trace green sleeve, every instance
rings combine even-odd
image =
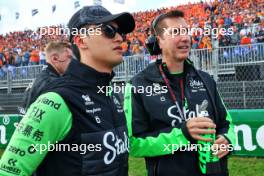
[[[190,143],[183,133],[182,129],[178,128],[168,128],[163,130],[155,131],[151,133],[147,133],[146,131],[140,131],[141,134],[144,134],[144,137],[135,136],[135,130],[138,131],[137,128],[144,129],[147,123],[141,123],[147,115],[144,111],[143,104],[138,102],[134,97],[134,93],[131,92],[131,87],[132,85],[128,83],[126,86],[125,92],[124,103],[124,107],[127,123],[129,139],[130,146],[129,151],[131,156],[138,157],[147,157],[164,155],[173,153],[173,150],[176,150],[181,145],[185,145]],[[156,134],[160,134],[157,136],[152,134]]]
[[[23,176],[29,176],[35,171],[46,155],[49,150],[44,150],[44,147],[48,148],[49,144],[54,144],[64,139],[70,130],[72,123],[72,115],[69,109],[62,98],[59,94],[53,92],[49,92],[40,96],[35,102],[31,105],[26,114],[21,121],[17,126],[15,131],[0,161],[0,176],[12,176],[16,175]],[[41,151],[42,148],[44,151]]]
[[[231,116],[229,112],[227,110],[227,115],[226,120],[229,121],[229,127],[227,133],[223,134],[228,140],[229,138],[229,142],[234,146],[235,146],[236,140],[236,138],[234,130],[234,124],[233,124]]]
[[[236,137],[234,129],[234,126],[231,115],[230,114],[227,110],[227,109],[219,93],[216,88],[217,93],[216,94],[216,106],[217,106],[220,119],[219,127],[217,127],[217,129],[218,133],[224,136],[229,142],[231,144],[234,146],[236,142]]]
[[[151,137],[151,136],[144,138],[136,137],[132,136],[129,138],[130,146],[129,151],[131,156],[138,157],[148,157],[165,155],[169,154],[173,154],[182,145],[186,145],[191,143],[186,139],[184,135],[180,129],[175,128],[170,131],[171,132],[165,133],[161,133],[156,137]]]

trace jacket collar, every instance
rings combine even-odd
[[[154,63],[149,64],[147,68],[143,70],[143,74],[145,79],[155,82],[162,83],[164,83],[164,79],[163,81],[161,74],[159,70],[159,65],[162,64],[163,64],[164,71],[165,75],[169,77],[169,71],[165,63],[163,63],[161,59],[159,59]],[[184,61],[184,74],[187,75],[194,76],[194,72],[191,70],[195,69],[192,63],[189,59],[188,59]]]
[[[115,75],[113,71],[111,74],[107,73],[99,72],[93,68],[84,64],[83,64],[78,61],[74,59],[73,58],[67,69],[65,75],[71,75],[80,79],[88,83],[99,85],[109,85],[109,84],[114,76]]]
[[[60,75],[51,64],[47,63],[46,71],[47,69],[51,75],[60,76]]]

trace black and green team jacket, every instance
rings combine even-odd
[[[234,128],[230,115],[227,111],[217,91],[216,84],[209,74],[197,70],[193,67],[192,63],[187,60],[184,64],[184,72],[180,74],[173,74],[169,72],[165,64],[158,61],[149,65],[148,67],[138,74],[127,84],[126,89],[124,105],[128,128],[130,143],[130,155],[136,157],[144,157],[146,162],[147,170],[149,176],[201,176],[198,164],[198,151],[180,151],[175,149],[180,146],[196,143],[191,137],[186,128],[186,121],[191,118],[199,117],[204,111],[215,122],[217,126],[216,130],[217,134],[221,134],[225,136],[231,144],[234,144]],[[161,64],[175,94],[180,106],[183,110],[183,116],[181,117],[176,106],[173,102],[170,95],[164,80],[161,75],[159,68],[160,63]],[[221,161],[221,165],[223,173],[222,175],[227,175],[227,159],[225,156]],[[184,91],[184,100],[181,96],[180,86],[178,85],[180,77],[183,79]]]
[[[105,93],[106,88],[112,79],[113,75],[98,72],[92,68],[78,62],[73,59],[64,77],[50,83],[50,90],[42,95],[31,105],[26,114],[18,125],[0,161],[0,176],[30,176],[34,171],[34,176],[126,176],[128,173],[128,139],[126,123],[123,107],[118,98],[113,92],[111,95]]]

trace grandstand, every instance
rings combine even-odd
[[[252,1],[244,0],[229,0],[219,1],[215,0],[213,4],[203,3],[204,2],[182,5],[173,7],[134,13],[136,24],[136,28],[134,32],[127,35],[122,45],[124,53],[124,62],[115,68],[116,74],[114,81],[119,82],[124,82],[128,80],[137,73],[143,69],[152,61],[153,57],[148,55],[144,42],[150,33],[149,27],[154,17],[161,13],[166,12],[172,9],[179,9],[185,12],[188,23],[193,27],[198,27],[202,28],[211,25],[218,28],[232,28],[234,32],[232,36],[223,36],[219,35],[215,41],[211,41],[211,36],[207,36],[198,34],[193,34],[192,39],[192,50],[190,54],[190,58],[194,63],[196,67],[209,73],[214,77],[218,85],[218,88],[228,108],[237,109],[256,109],[264,107],[264,4],[264,0],[256,0]],[[5,35],[0,35],[0,113],[18,113],[18,108],[21,104],[23,100],[23,93],[28,85],[32,83],[37,74],[43,69],[43,49],[47,43],[52,40],[67,40],[67,35],[40,35],[40,29],[35,32],[31,30],[13,32]],[[44,27],[50,29],[63,28],[65,25]]]

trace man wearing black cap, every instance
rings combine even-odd
[[[108,90],[105,86],[109,86],[113,75],[112,68],[122,62],[122,50],[120,46],[122,41],[121,35],[132,32],[135,26],[134,20],[131,14],[125,13],[114,15],[101,6],[86,6],[74,14],[69,22],[69,27],[71,32],[70,41],[78,48],[80,57],[72,60],[63,78],[59,78],[50,84],[55,86],[51,89],[46,91],[47,93],[41,95],[30,107],[23,119],[17,126],[16,130],[0,161],[0,175],[8,176],[11,175],[31,175],[35,170],[35,175],[40,176],[78,176],[82,175],[105,176],[124,176],[128,174],[128,143],[126,123],[122,107],[114,93],[108,92],[108,94],[100,93],[100,90]],[[76,29],[80,30],[83,29],[100,31],[94,34],[71,33]]]

